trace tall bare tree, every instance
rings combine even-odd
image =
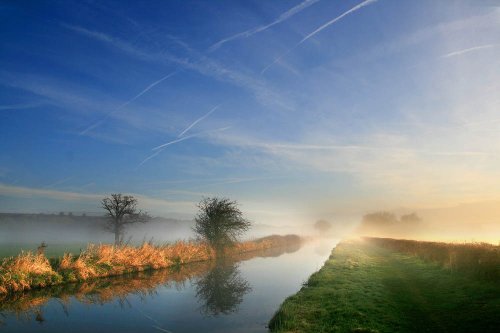
[[[136,223],[143,223],[148,222],[151,218],[147,213],[143,212],[137,208],[137,199],[132,196],[119,194],[110,194],[112,195],[101,200],[102,208],[106,210],[107,221],[106,228],[110,231],[114,233],[115,239],[115,245],[118,245],[122,243],[125,230],[128,225]]]

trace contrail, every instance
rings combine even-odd
[[[104,121],[117,112],[129,104],[134,101],[154,87],[162,82],[167,79],[178,73],[181,70],[177,70],[173,72],[172,72],[158,80],[154,82],[148,86],[138,94],[115,109],[107,114],[100,120],[91,125],[79,133],[79,135],[83,135],[102,124]]]
[[[162,150],[158,150],[158,151],[152,154],[146,158],[140,163],[138,164],[137,168],[138,168],[148,161],[149,160],[157,156]]]
[[[299,45],[318,33],[327,27],[343,18],[344,17],[356,11],[377,1],[379,0],[367,0],[359,4],[337,17],[326,23],[305,37],[298,43]]]
[[[178,73],[181,70],[177,70],[173,72],[172,72],[169,74],[156,81],[151,84],[138,94],[131,99],[119,106],[117,110],[118,110],[124,107],[132,102],[138,98],[151,89],[155,86],[174,75]]]
[[[79,135],[83,135],[95,128],[102,124],[109,116],[110,115],[114,113],[115,112],[110,112],[112,113],[107,114],[104,118],[96,122],[85,129],[79,133]]]
[[[219,128],[218,129],[200,132],[187,136],[185,136],[180,138],[166,143],[153,148],[152,149],[153,151],[157,151],[152,154],[144,159],[137,167],[138,168],[151,159],[155,157],[161,153],[165,148],[176,143],[181,142],[188,139],[201,136],[201,135],[213,133],[226,130],[230,128],[230,126]]]
[[[212,130],[200,132],[187,136],[182,137],[180,138],[166,143],[153,148],[151,149],[153,150],[157,150],[176,143],[195,137],[201,136],[201,135],[213,133],[226,130],[230,128],[230,126],[225,127]]]
[[[191,138],[196,136],[198,136],[193,134],[193,135],[186,136],[172,141],[168,142],[156,147],[152,148],[152,150],[157,150],[168,146]]]
[[[270,64],[264,68],[261,72],[262,74],[273,65],[300,45],[309,39],[329,26],[335,23],[343,18],[348,15],[362,8],[378,1],[379,0],[367,0],[353,7],[347,11],[338,16],[324,24],[309,34],[300,41],[297,44],[277,58]]]
[[[464,54],[470,52],[483,49],[490,48],[497,46],[497,44],[486,44],[488,45],[483,45],[469,48],[453,52],[441,56],[441,58],[447,58]]]
[[[222,105],[220,104],[213,108],[207,113],[203,116],[199,118],[196,120],[191,124],[183,131],[178,136],[179,139],[181,137],[199,122],[206,118],[212,113],[216,110]]]
[[[208,50],[210,52],[214,51],[220,47],[224,44],[230,41],[242,38],[246,38],[251,36],[255,34],[266,30],[269,28],[286,20],[310,6],[321,0],[305,0],[305,1],[281,14],[277,19],[268,24],[259,26],[236,34],[221,40],[211,46]]]

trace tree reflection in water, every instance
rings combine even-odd
[[[102,305],[107,303],[116,302],[124,306],[128,303],[127,297],[134,295],[144,300],[155,296],[160,286],[182,290],[187,281],[195,281],[195,290],[199,302],[203,304],[202,312],[207,315],[227,314],[237,311],[237,306],[243,301],[243,297],[252,290],[250,285],[241,275],[238,269],[238,262],[249,260],[256,257],[276,257],[286,253],[296,252],[301,246],[301,242],[297,240],[288,242],[283,246],[256,251],[234,254],[216,261],[196,262],[173,269],[166,269],[133,273],[125,275],[60,285],[18,293],[0,295],[0,328],[4,326],[6,317],[13,316],[22,321],[29,321],[34,320],[41,324],[45,323],[44,312],[45,306],[52,300],[60,304],[65,315],[70,316],[70,301],[74,300],[84,304],[97,304]]]
[[[195,282],[196,286],[196,295],[199,302],[203,304],[201,308],[203,314],[211,316],[216,316],[220,314],[228,314],[232,312],[237,312],[238,306],[243,300],[244,295],[251,291],[250,284],[241,275],[238,269],[238,264],[230,259],[226,258],[219,258],[214,266],[207,274],[200,278]]]

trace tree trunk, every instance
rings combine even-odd
[[[120,232],[118,226],[118,224],[115,224],[114,229],[115,240],[114,241],[115,246],[121,245],[120,244]]]

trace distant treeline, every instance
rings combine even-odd
[[[366,237],[365,240],[382,247],[397,251],[417,257],[427,261],[432,261],[453,272],[459,272],[471,275],[475,277],[498,281],[500,278],[500,246],[496,246],[486,243],[464,243],[460,244],[437,242],[428,242],[409,240],[403,240],[387,238],[376,238]]]
[[[422,228],[422,220],[416,213],[404,214],[399,217],[394,213],[383,211],[370,213],[363,216],[361,223],[357,229],[358,234],[366,236],[387,237],[415,237]]]
[[[105,217],[102,215],[88,215],[84,213],[77,215],[70,212],[61,212],[59,213],[48,214],[44,213],[0,213],[0,221],[20,221],[18,220],[27,221],[45,221],[49,220],[54,221],[89,221],[100,222]]]

